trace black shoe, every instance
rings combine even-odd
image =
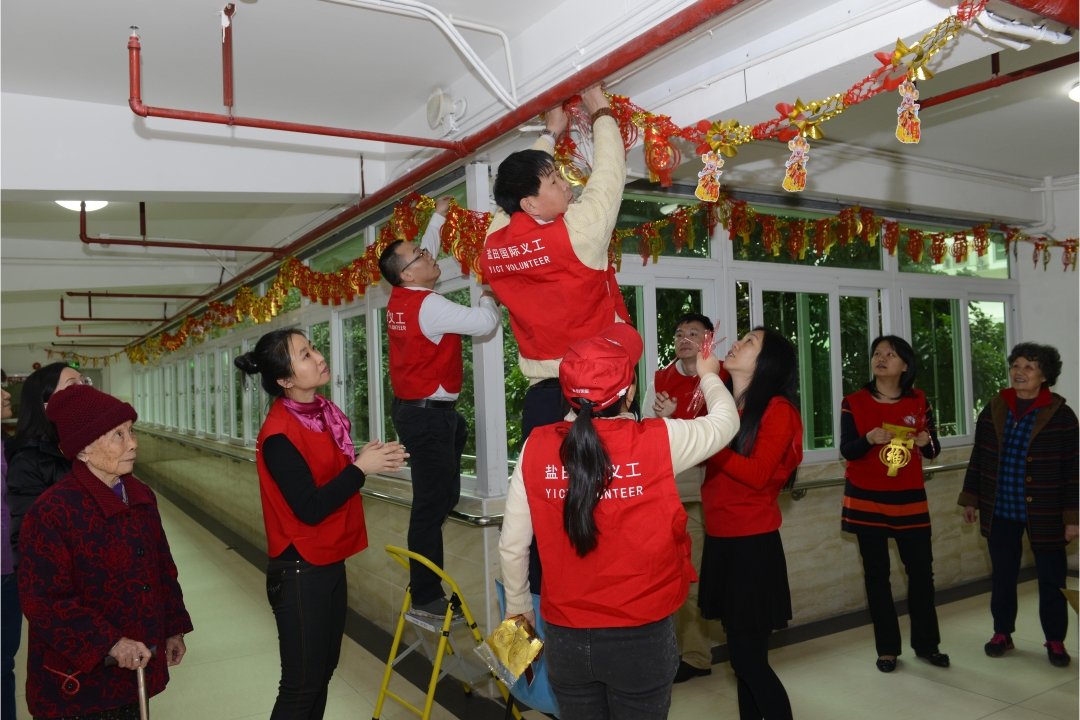
[[[1007,650],[1015,649],[1010,635],[995,633],[990,641],[984,645],[984,651],[987,656],[992,657],[1002,657]]]
[[[711,669],[700,669],[680,660],[679,667],[674,677],[673,684],[683,683],[696,677],[711,675]]]
[[[894,671],[896,667],[896,659],[891,660],[879,657],[876,663],[877,668],[884,673],[890,673]]]
[[[936,653],[926,654],[916,653],[916,656],[926,660],[931,664],[935,666],[944,668],[950,666],[950,659],[948,655],[940,652],[934,652]]]
[[[1071,658],[1065,649],[1062,641],[1047,641],[1044,645],[1047,649],[1049,662],[1056,667],[1065,667],[1070,664]]]
[[[411,613],[420,617],[435,619],[440,620],[444,620],[449,602],[448,598],[442,597],[430,602],[422,604],[412,603],[410,610]],[[464,619],[463,611],[458,606],[454,611],[453,620]]]

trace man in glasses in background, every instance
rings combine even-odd
[[[444,196],[437,199],[435,211],[420,243],[397,241],[389,245],[379,257],[380,273],[393,286],[387,309],[390,378],[394,393],[391,416],[399,440],[409,450],[413,489],[413,501],[408,534],[408,548],[443,568],[442,525],[460,498],[460,464],[467,437],[466,419],[454,408],[463,380],[462,335],[477,337],[493,334],[502,319],[492,291],[485,289],[476,308],[456,304],[433,290],[442,272],[437,262],[440,233],[452,197]],[[419,563],[412,562],[410,573],[413,613],[443,619],[448,603],[437,575]]]

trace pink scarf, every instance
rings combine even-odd
[[[329,431],[333,440],[336,445],[350,462],[355,461],[355,449],[350,435],[351,423],[345,414],[334,403],[317,394],[313,402],[304,403],[285,398],[281,398],[286,409],[309,430],[316,432],[324,432]]]

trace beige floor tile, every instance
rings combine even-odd
[[[671,708],[668,716],[670,720],[697,720],[701,718],[738,718],[738,705],[735,699],[705,689],[692,687],[690,682],[673,686]]]
[[[951,720],[976,719],[1005,708],[1008,704],[964,690],[937,683],[906,673],[883,674],[878,671],[871,660],[865,661],[846,655],[783,669],[777,673],[784,684],[792,704],[795,718],[802,720],[829,718],[833,720],[862,720],[866,718],[906,720],[926,717],[947,718]]]
[[[1059,668],[1055,668],[1047,662],[1044,648],[1039,644],[1015,638],[1016,649],[999,658],[989,658],[984,652],[983,645],[989,638],[985,632],[952,623],[941,624],[942,641],[941,650],[950,654],[951,664],[950,668],[939,668],[914,657],[914,652],[904,652],[898,665],[898,671],[966,690],[1009,703],[1018,703],[1034,695],[1056,687],[1066,679]]]
[[[1018,704],[1022,707],[1039,712],[1047,715],[1065,720],[1072,720],[1078,717],[1078,692],[1080,692],[1080,681],[1073,679],[1055,688]],[[1058,669],[1064,673],[1069,672],[1075,678],[1077,672],[1075,664],[1067,668]]]
[[[1017,705],[1015,705],[987,716],[982,720],[1052,720],[1052,716],[1047,715]],[[1072,717],[1077,717],[1076,712]]]

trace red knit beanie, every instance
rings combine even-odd
[[[56,425],[59,438],[59,448],[66,458],[72,459],[99,438],[128,421],[136,422],[138,415],[132,406],[94,388],[86,385],[74,385],[52,395],[46,407],[47,418]]]

